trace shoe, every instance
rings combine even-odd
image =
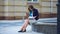
[[[22,30],[21,30],[17,32],[22,32]]]
[[[25,31],[22,32],[26,32],[26,28]]]
[[[20,31],[17,32],[26,32],[26,29],[25,31],[20,30]]]

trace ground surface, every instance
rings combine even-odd
[[[24,22],[19,20],[17,21],[18,20],[12,21],[7,21],[9,20],[3,21],[4,20],[0,21],[0,34],[43,34],[41,33],[33,32],[31,28],[31,25],[28,25],[27,29],[26,27],[27,31],[23,33],[24,32],[18,32],[20,29],[23,23]]]

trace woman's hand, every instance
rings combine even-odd
[[[36,17],[37,16],[32,17],[35,19]]]

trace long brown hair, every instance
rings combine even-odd
[[[34,9],[33,5],[29,5],[28,8],[29,12],[31,7],[32,10],[33,9]]]
[[[28,18],[29,16],[29,12],[31,11],[30,8],[33,9],[34,9],[33,5],[29,5],[28,8],[28,12],[26,12],[26,17],[24,18]]]

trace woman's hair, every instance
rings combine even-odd
[[[29,8],[33,9],[34,8],[33,5],[29,5]]]
[[[29,5],[28,8],[29,12],[31,7],[32,10],[33,9],[34,9],[33,5]]]

